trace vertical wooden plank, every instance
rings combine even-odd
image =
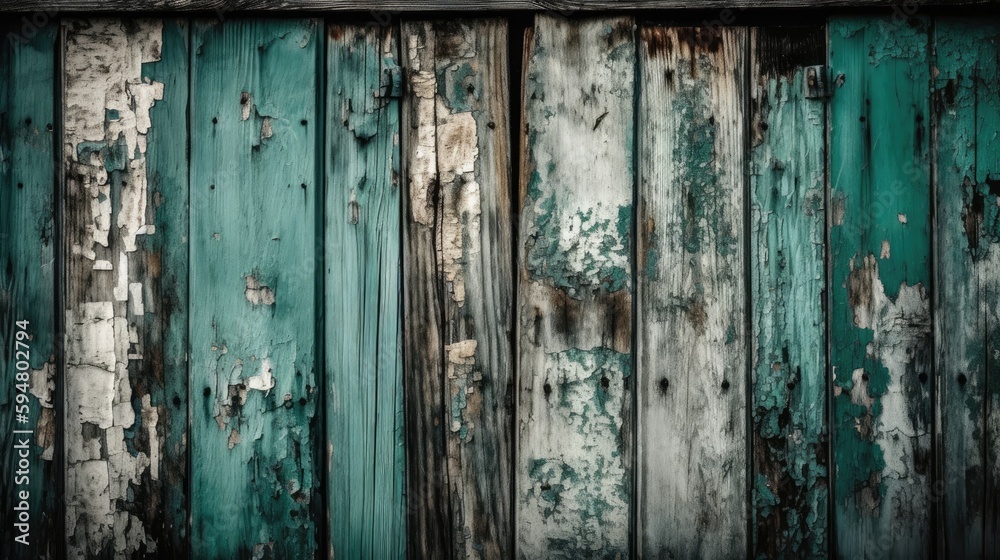
[[[0,557],[11,559],[56,558],[61,548],[62,536],[58,526],[59,469],[55,446],[57,436],[55,398],[57,348],[55,314],[55,203],[56,153],[55,138],[56,118],[55,97],[57,24],[41,27],[32,37],[22,36],[18,25],[3,30],[4,43],[0,46],[0,345],[0,384],[0,450],[0,492],[5,522]]]
[[[830,257],[832,276],[830,291],[831,366],[834,377],[833,423],[838,553],[844,557],[892,557],[923,558],[932,554],[933,530],[930,499],[932,410],[931,391],[932,346],[929,302],[930,246],[929,137],[926,124],[929,114],[928,21],[881,18],[833,18],[829,25],[830,62],[837,86],[831,100],[830,161]]]
[[[408,147],[404,160],[407,192],[404,198],[403,256],[404,264],[404,355],[406,404],[405,411],[407,467],[407,522],[409,558],[453,558],[453,543],[450,535],[453,524],[448,485],[444,371],[445,367],[444,344],[443,283],[438,280],[438,190],[436,113],[433,36],[423,24],[403,22],[403,59],[407,65],[407,93],[402,114],[403,144]]]
[[[997,203],[1000,192],[1000,149],[996,136],[1000,126],[1000,95],[997,72],[1000,59],[1000,33],[995,22],[938,17],[934,25],[935,66],[938,72],[934,81],[934,132],[936,165],[935,186],[937,220],[935,234],[936,260],[935,342],[941,430],[939,453],[943,496],[940,509],[943,551],[955,558],[990,557],[998,555],[1000,474],[997,470],[997,439],[1000,426],[996,419],[1000,384],[993,365],[1000,351],[997,304],[1000,293],[1000,214]]]
[[[330,458],[326,496],[330,527],[330,558],[401,559],[405,556],[405,532],[402,359],[400,341],[400,275],[399,102],[383,84],[383,77],[396,66],[397,35],[394,29],[331,24],[327,29],[328,65],[326,188],[326,285],[325,289],[327,370],[327,429]]]
[[[528,45],[524,87],[524,153],[521,172],[520,271],[518,298],[518,445],[515,495],[517,558],[625,558],[629,556],[632,432],[632,309],[633,147],[635,75],[635,25],[631,18],[568,20],[540,14]]]
[[[989,231],[994,255],[1000,240],[1000,35],[998,31],[998,21],[995,17],[987,25],[977,25],[976,32],[988,34],[979,45],[979,65],[977,69],[976,130],[976,185],[986,185],[995,204],[990,206],[989,227],[979,231]],[[984,439],[987,470],[985,487],[986,501],[984,516],[984,556],[988,558],[1000,558],[1000,268],[997,264],[997,257],[992,257],[994,265],[987,267],[982,277],[985,288],[987,378],[985,431],[981,435]]]
[[[187,81],[186,24],[177,21],[96,19],[67,21],[65,25],[64,108],[64,158],[66,178],[66,347],[65,351],[66,531],[68,554],[73,557],[136,557],[151,554],[184,553],[184,426],[186,422],[185,307],[187,170],[185,149]]]
[[[188,50],[189,26],[187,19],[166,19],[163,23],[160,57],[142,66],[143,82],[163,83],[163,94],[151,110],[146,152],[148,194],[147,213],[154,221],[155,229],[137,240],[138,247],[148,253],[148,262],[143,272],[145,309],[141,346],[144,350],[140,383],[148,386],[159,429],[157,434],[160,460],[159,487],[145,495],[140,488],[133,488],[136,503],[164,511],[153,528],[158,533],[157,554],[182,558],[189,554],[187,476],[188,402],[188,255],[189,224],[188,145],[189,54]]]
[[[192,551],[199,558],[299,558],[312,556],[317,549],[317,446],[314,421],[318,397],[315,364],[316,297],[317,219],[322,170],[317,166],[320,27],[315,19],[233,20],[195,23],[192,42],[191,173],[191,377]]]
[[[640,49],[639,218],[638,349],[639,357],[638,460],[639,464],[638,543],[647,557],[724,558],[746,555],[747,530],[746,383],[747,370],[744,253],[744,110],[747,34],[744,28],[671,28],[650,26],[642,28]]]
[[[822,27],[752,28],[751,32],[750,131],[750,287],[752,314],[752,486],[754,558],[824,558],[828,556],[828,477],[826,423],[826,345],[824,304],[825,272],[825,100],[805,98],[805,67],[825,62],[825,33]]]
[[[418,134],[417,142],[408,144],[409,194],[407,228],[415,231],[412,240],[431,230],[438,257],[433,270],[420,269],[431,276],[409,276],[407,281],[416,298],[432,283],[441,302],[441,331],[429,336],[419,323],[407,343],[422,348],[440,339],[443,369],[418,372],[443,379],[443,395],[417,393],[418,398],[443,398],[443,410],[435,429],[443,431],[446,451],[447,503],[452,515],[448,546],[456,556],[500,559],[512,555],[511,480],[512,451],[511,444],[513,385],[510,334],[513,284],[507,91],[506,23],[501,20],[473,20],[458,22],[405,23],[403,34],[408,72],[406,112],[410,133]],[[420,548],[414,553],[424,558],[438,551]],[[414,515],[423,516],[427,513],[414,509]]]

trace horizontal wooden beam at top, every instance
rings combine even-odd
[[[183,12],[210,11],[218,13],[242,12],[343,11],[368,12],[468,11],[499,10],[541,10],[565,13],[610,10],[792,8],[850,7],[883,7],[894,6],[905,15],[924,7],[999,4],[1000,0],[884,0],[370,0],[363,2],[356,0],[4,0],[0,6],[0,12],[38,12],[52,14],[59,12],[147,12],[164,11]]]

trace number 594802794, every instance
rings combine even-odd
[[[28,395],[30,384],[30,348],[28,343],[30,336],[28,331],[29,320],[16,321],[15,344],[15,365],[16,371],[15,378],[16,396],[15,417],[18,423],[28,423],[29,401]]]

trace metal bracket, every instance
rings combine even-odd
[[[827,84],[827,67],[822,65],[806,66],[804,76],[804,96],[808,99],[822,99],[829,97],[830,93]]]
[[[376,95],[377,98],[401,98],[403,94],[403,71],[402,67],[398,66],[393,58],[388,57],[383,60],[383,67],[381,73],[379,90]]]

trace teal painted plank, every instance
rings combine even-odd
[[[408,73],[406,115],[413,115],[418,137],[429,141],[410,144],[405,158],[412,173],[409,189],[410,201],[434,201],[433,214],[422,204],[413,204],[406,228],[431,232],[440,252],[434,269],[426,269],[429,275],[407,277],[408,288],[418,293],[432,285],[441,296],[442,322],[438,333],[418,323],[407,343],[422,349],[432,337],[443,341],[443,370],[421,370],[420,374],[443,379],[444,409],[434,428],[444,433],[447,454],[448,502],[451,511],[450,544],[456,556],[497,559],[511,556],[513,548],[510,490],[513,460],[511,443],[513,382],[510,333],[513,289],[509,146],[506,35],[506,24],[500,20],[468,20],[460,22],[408,22],[402,27]],[[425,540],[419,539],[412,552],[419,557],[431,557],[440,551],[416,547]],[[410,398],[434,398],[421,392]],[[426,513],[415,508],[415,517]]]
[[[321,28],[315,19],[198,21],[192,30],[191,169],[191,271],[190,275],[191,429],[191,534],[193,555],[203,558],[308,558],[317,551],[319,452],[315,418],[319,397],[315,367],[318,256],[317,221],[322,181],[317,151],[319,143],[318,84]]]
[[[638,334],[638,490],[637,531],[641,555],[652,558],[730,558],[747,556],[747,401],[746,295],[744,242],[745,166],[745,98],[747,33],[745,28],[721,29],[643,26],[640,46],[639,161]]]
[[[939,453],[943,496],[940,510],[942,531],[941,550],[955,558],[992,557],[1000,554],[1000,511],[1000,470],[997,466],[999,424],[996,420],[1000,381],[993,364],[1000,353],[998,304],[1000,297],[1000,216],[997,206],[1000,180],[1000,89],[997,82],[1000,57],[1000,33],[996,23],[968,19],[936,18],[934,28],[935,66],[939,72],[934,81],[936,155],[937,244],[936,353],[940,409],[941,435]]]
[[[0,546],[0,557],[11,559],[55,559],[61,548],[59,492],[55,397],[57,347],[55,336],[55,181],[57,177],[55,135],[56,23],[50,23],[30,38],[22,36],[18,25],[3,29],[4,42],[0,47],[0,345],[0,430],[0,469],[4,473],[0,483],[4,520],[4,538]],[[28,440],[24,458],[19,447],[24,439]],[[14,474],[19,470],[28,470],[27,478]],[[22,422],[17,419],[23,413],[27,418]]]
[[[150,357],[136,374],[140,384],[148,388],[159,426],[158,441],[161,464],[159,475],[160,486],[144,495],[141,486],[134,489],[136,503],[164,512],[148,530],[157,534],[157,554],[181,557],[188,555],[187,464],[188,412],[188,259],[189,249],[188,126],[187,117],[189,94],[188,68],[190,61],[188,49],[189,27],[187,20],[167,19],[163,21],[162,40],[159,59],[143,65],[142,78],[163,84],[163,95],[150,110],[150,126],[147,135],[146,163],[149,189],[147,215],[151,217],[155,226],[155,234],[142,237],[137,243],[150,254],[144,273],[145,320],[141,345],[144,355]]]
[[[65,21],[64,108],[66,332],[65,369],[66,491],[66,541],[69,557],[131,557],[184,552],[184,454],[179,448],[187,415],[184,400],[171,411],[168,402],[184,393],[186,374],[183,359],[186,303],[176,283],[186,272],[185,228],[187,198],[184,114],[187,95],[186,29],[183,23],[148,20],[93,19]]]
[[[922,19],[834,18],[829,23],[830,64],[834,76],[841,74],[831,100],[830,159],[830,337],[834,400],[833,421],[837,551],[842,558],[898,557],[923,558],[934,553],[931,494],[932,370],[929,287],[931,256],[930,222],[928,22]]]
[[[326,193],[326,311],[327,429],[330,458],[327,499],[330,528],[330,558],[403,559],[406,552],[404,485],[405,469],[400,305],[400,269],[399,100],[380,96],[383,72],[397,64],[397,33],[392,29],[331,24],[327,31],[328,51]]]
[[[635,24],[631,18],[568,20],[539,14],[527,42],[524,94],[524,155],[521,173],[520,258],[517,319],[518,363],[518,432],[515,484],[516,557],[520,558],[627,558],[630,553],[629,537],[632,477],[632,315],[633,149],[635,74]]]
[[[828,503],[828,468],[826,428],[826,341],[823,302],[825,283],[825,101],[804,98],[805,67],[825,62],[824,30],[818,27],[784,28],[754,28],[751,33],[751,114],[750,193],[751,227],[750,258],[753,335],[752,446],[753,458],[752,493],[755,558],[826,558],[829,552]]]

